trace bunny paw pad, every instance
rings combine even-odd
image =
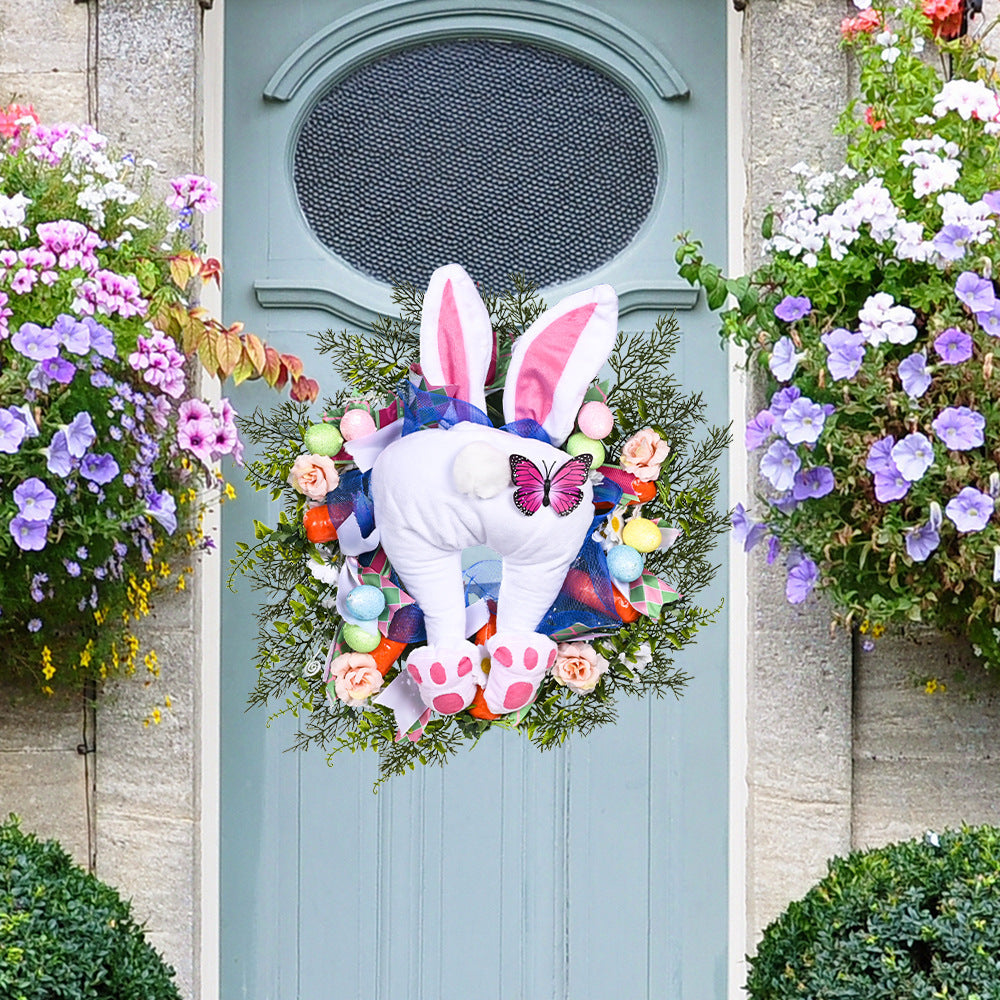
[[[497,633],[488,640],[487,647],[492,662],[484,693],[487,707],[497,715],[516,711],[531,703],[535,698],[539,685],[556,659],[556,644],[549,638],[538,633]]]
[[[408,659],[406,669],[418,686],[421,698],[426,706],[443,715],[450,715],[461,711],[472,702],[478,686],[485,681],[479,663],[479,650],[474,644],[466,641],[448,645],[423,646],[414,650]]]

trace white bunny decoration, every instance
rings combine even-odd
[[[412,651],[406,663],[426,706],[442,714],[455,714],[471,704],[478,685],[484,685],[487,708],[500,715],[529,705],[557,653],[553,640],[535,630],[560,591],[568,570],[586,538],[594,514],[586,460],[572,458],[557,447],[569,436],[588,387],[610,354],[617,329],[617,298],[610,286],[601,285],[569,297],[540,316],[514,345],[502,402],[507,423],[530,417],[546,431],[552,444],[466,421],[447,429],[429,429],[397,439],[382,451],[372,468],[371,487],[383,547],[403,586],[423,611],[428,643]],[[434,271],[424,300],[420,334],[420,363],[426,381],[485,411],[485,384],[494,346],[490,318],[471,278],[454,263]],[[503,558],[495,634],[486,644],[492,663],[488,677],[481,671],[479,650],[465,635],[465,599],[461,568],[462,550],[479,544],[492,548]],[[567,481],[572,504],[559,499],[559,477]],[[519,490],[523,469],[534,482]]]

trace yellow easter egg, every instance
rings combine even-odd
[[[662,534],[660,528],[651,520],[644,518],[634,518],[626,523],[622,536],[623,542],[641,553],[647,553],[656,550],[662,542]]]

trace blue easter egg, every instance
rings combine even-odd
[[[629,583],[635,580],[641,575],[644,565],[644,559],[642,554],[634,548],[628,545],[618,545],[608,551],[607,556],[607,562],[610,575],[616,580],[623,583]]]
[[[361,585],[353,589],[347,596],[345,600],[346,609],[351,616],[361,621],[370,621],[378,618],[385,608],[386,602],[384,595],[379,588],[369,585]]]

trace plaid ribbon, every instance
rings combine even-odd
[[[657,621],[661,617],[664,606],[681,599],[682,595],[673,588],[663,582],[653,574],[643,573],[638,579],[629,584],[628,601],[638,612]]]

